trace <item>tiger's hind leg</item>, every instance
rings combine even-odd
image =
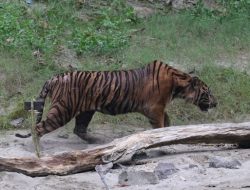
[[[78,115],[77,115],[75,119],[76,119],[74,131],[74,133],[82,139],[90,143],[91,143],[97,140],[97,139],[88,134],[87,133],[87,128],[95,112],[96,111],[85,111],[87,112],[82,112]]]
[[[53,104],[48,112],[47,116],[45,120],[40,122],[37,124],[36,125],[36,131],[38,135],[40,137],[59,128],[63,126],[71,120],[73,118],[68,114],[68,110],[64,108],[64,106],[59,103],[61,102],[58,102]],[[39,118],[38,117],[37,122],[41,120],[41,118]]]

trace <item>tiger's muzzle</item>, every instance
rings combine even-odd
[[[209,108],[210,109],[215,108],[217,105],[218,104],[216,100],[213,100],[215,101],[204,103],[205,102],[201,102],[198,104],[198,108],[199,107],[201,111],[207,112]]]

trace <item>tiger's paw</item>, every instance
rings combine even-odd
[[[101,144],[106,143],[104,139],[98,137],[85,133],[74,133],[83,140],[90,144]]]

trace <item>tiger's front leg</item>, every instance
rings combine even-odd
[[[151,109],[145,113],[144,114],[148,119],[149,117],[149,121],[153,128],[161,128],[170,126],[170,121],[169,117],[165,111],[164,113],[164,108],[160,107],[159,108]]]
[[[169,127],[171,125],[169,117],[167,113],[165,111],[164,116],[164,127]]]
[[[164,121],[164,111],[159,109],[152,109],[150,110],[149,110],[143,113],[149,120],[149,121],[153,128],[163,128],[165,124]]]

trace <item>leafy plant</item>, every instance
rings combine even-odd
[[[109,52],[119,48],[127,44],[129,39],[129,31],[127,28],[130,24],[135,23],[137,19],[132,8],[128,6],[121,0],[114,0],[110,2],[110,7],[105,6],[96,12],[97,16],[94,22],[89,24],[86,29],[82,30],[81,28],[77,28],[73,31],[72,35],[73,39],[73,46],[79,54],[83,53],[84,51],[88,51],[95,50],[95,52]]]
[[[248,0],[218,0],[213,3],[217,4],[217,8],[209,8],[205,6],[203,0],[199,0],[197,4],[195,6],[191,11],[194,17],[199,18],[206,17],[215,18],[219,20],[221,23],[224,19],[231,18],[235,18],[233,19],[247,16],[246,17],[250,18],[250,1]]]
[[[250,16],[250,0],[220,0],[218,1],[224,8],[225,16],[242,16],[242,14],[248,14],[246,15]]]
[[[46,18],[42,18],[38,19],[33,15],[29,11],[25,4],[11,2],[7,1],[7,2],[1,3],[0,20],[0,46],[21,54],[26,49],[31,51],[38,49],[41,51],[51,51],[57,43],[57,36],[59,32],[56,27],[54,28],[50,26]]]

